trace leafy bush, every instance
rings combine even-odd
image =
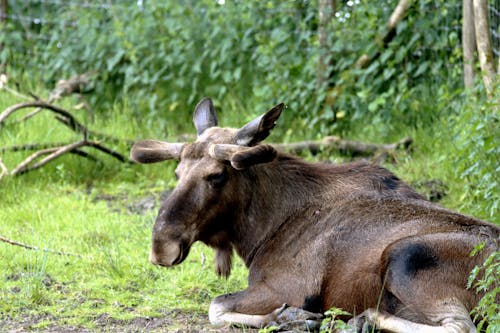
[[[284,101],[288,104],[290,119],[300,118],[306,127],[318,129],[320,134],[329,134],[335,129],[341,131],[371,123],[376,118],[382,125],[393,119],[419,125],[436,116],[434,110],[425,109],[417,98],[438,99],[430,82],[449,80],[453,84],[441,86],[441,90],[453,91],[460,77],[454,69],[459,52],[457,32],[449,28],[457,24],[461,6],[448,5],[446,1],[430,2],[422,1],[412,7],[407,18],[398,26],[395,37],[386,46],[380,37],[385,35],[384,24],[398,1],[386,0],[378,6],[357,1],[339,2],[335,18],[328,27],[330,67],[328,71],[332,79],[320,88],[316,83],[319,48],[317,37],[318,1],[252,1],[228,2],[223,6],[212,0],[174,2],[146,1],[122,1],[114,5],[104,0],[89,2],[51,2],[29,0],[11,4],[11,13],[37,18],[31,22],[12,20],[2,42],[10,47],[3,49],[1,58],[8,61],[11,71],[41,80],[50,86],[57,80],[78,73],[93,71],[98,76],[90,102],[99,110],[108,109],[116,100],[126,96],[135,103],[135,116],[148,122],[176,123],[180,127],[190,116],[193,104],[204,95],[214,96],[217,104],[260,113],[274,103]],[[363,53],[375,60],[365,69],[354,69],[353,64]],[[442,23],[446,18],[449,22],[443,30]]]
[[[455,145],[455,161],[456,169],[464,184],[463,193],[460,200],[463,209],[474,215],[478,215],[499,224],[500,203],[498,199],[500,184],[500,147],[498,143],[500,139],[500,118],[497,110],[498,106],[496,102],[498,97],[489,101],[484,98],[484,92],[480,94],[471,94],[468,99],[454,119]]]
[[[500,305],[497,301],[500,296],[500,251],[496,251],[489,256],[482,265],[474,268],[469,278],[468,284],[468,288],[474,287],[474,289],[478,292],[486,293],[477,305],[472,312],[475,319],[480,319],[478,327],[478,331],[481,331],[487,322],[486,333],[491,333],[500,331]],[[473,251],[472,255],[476,255],[482,251],[484,247],[484,243],[480,245]]]

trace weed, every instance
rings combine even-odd
[[[331,308],[325,312],[325,317],[322,322],[320,332],[323,333],[331,333],[343,330],[347,330],[352,327],[344,321],[339,318],[340,317],[350,316],[351,314],[341,309],[335,308]]]
[[[468,288],[474,288],[477,292],[486,293],[472,312],[475,321],[479,321],[478,326],[478,331],[480,331],[487,325],[485,332],[491,333],[500,331],[500,305],[497,301],[500,296],[500,251],[495,251],[490,255],[481,266],[476,266],[471,273],[468,282]],[[485,244],[483,243],[477,246],[471,254],[471,256],[477,255],[484,250]]]

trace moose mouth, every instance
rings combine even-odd
[[[161,266],[166,267],[177,265],[183,262],[189,253],[190,249],[190,243],[183,241],[174,242],[164,243],[160,244],[153,242],[150,255],[150,263]]]
[[[180,242],[179,247],[179,254],[172,263],[171,266],[172,266],[180,264],[185,260],[189,253],[190,249],[190,245],[186,244],[188,243]]]

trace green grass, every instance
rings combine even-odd
[[[3,286],[1,292],[0,313],[13,317],[50,313],[62,318],[65,324],[91,326],[93,319],[105,313],[121,320],[137,316],[159,316],[165,309],[180,309],[204,314],[212,297],[225,292],[243,287],[245,272],[240,262],[229,280],[219,280],[212,269],[212,250],[202,245],[195,246],[185,264],[171,269],[162,269],[149,264],[148,259],[151,227],[155,217],[153,212],[142,215],[132,214],[124,209],[108,206],[108,202],[96,200],[97,194],[109,192],[109,184],[94,183],[90,194],[87,185],[78,185],[47,181],[42,178],[36,181],[19,178],[2,184],[4,194],[0,206],[0,234],[7,238],[38,247],[75,254],[80,256],[67,256],[41,251],[33,251],[4,243],[0,244],[1,261],[0,280]],[[120,183],[117,192],[125,195],[135,190],[135,183]],[[206,258],[202,264],[202,255]]]
[[[0,235],[33,246],[77,255],[59,255],[51,252],[30,250],[0,242],[0,322],[9,318],[14,321],[24,318],[42,318],[33,322],[30,329],[41,330],[55,326],[96,327],[97,319],[104,315],[119,320],[127,320],[137,317],[165,316],[173,310],[192,315],[190,320],[208,323],[206,315],[210,301],[214,296],[246,288],[246,269],[238,259],[229,280],[219,279],[212,268],[213,251],[200,243],[195,245],[185,263],[170,269],[159,268],[148,263],[151,228],[157,211],[137,214],[126,207],[148,196],[154,196],[157,200],[162,191],[175,185],[173,174],[175,162],[144,166],[118,163],[114,159],[92,150],[88,150],[100,160],[96,163],[77,156],[63,156],[41,169],[16,178],[0,179]],[[412,152],[400,152],[394,157],[396,163],[385,165],[410,184],[432,179],[441,179],[449,189],[441,204],[452,209],[463,207],[464,181],[454,167],[455,159],[446,138],[452,129],[448,123],[437,121],[433,127],[415,129],[409,128],[393,128],[387,133],[384,128],[360,128],[352,133],[352,138],[376,142],[394,142],[408,135],[414,138],[415,144]],[[87,123],[92,129],[121,138],[141,139],[146,138],[175,139],[187,125],[171,124],[157,126],[129,117],[131,112],[125,103],[110,111],[101,111],[94,123]],[[0,147],[37,142],[77,141],[81,137],[54,120],[49,112],[43,112],[27,122],[0,127]],[[293,131],[300,120],[286,119],[286,111],[277,131],[269,141],[292,141],[317,138],[313,133],[309,137],[306,127]],[[221,125],[241,125],[240,118],[248,120],[266,110],[236,115],[233,119],[228,111],[220,121]],[[27,156],[26,152],[9,152],[0,155],[5,164],[11,168]],[[19,101],[2,92],[0,96],[0,110]],[[464,213],[488,219],[487,211],[480,205]],[[347,158],[322,153],[314,158],[341,161]],[[109,145],[124,154],[128,154],[126,144]],[[75,111],[81,121],[88,117],[82,111]],[[173,328],[186,323],[176,321],[173,313]],[[67,100],[62,104],[68,108],[74,101]]]
[[[14,178],[7,177],[0,180],[0,235],[37,248],[70,253],[76,255],[59,255],[52,252],[30,250],[0,242],[0,322],[8,318],[15,320],[28,317],[44,318],[33,322],[32,329],[43,329],[55,325],[94,327],[96,319],[103,315],[125,320],[137,317],[161,316],[173,309],[202,316],[204,321],[210,300],[217,295],[244,288],[246,277],[244,265],[237,260],[231,277],[227,280],[218,278],[213,269],[213,250],[201,244],[196,244],[184,264],[171,269],[155,267],[148,262],[151,229],[157,211],[137,214],[130,211],[126,206],[152,195],[157,199],[162,191],[174,185],[173,172],[175,162],[149,166],[121,164],[104,154],[86,149],[100,159],[97,163],[77,156],[63,156],[39,170]],[[55,121],[50,113],[45,112],[21,124],[10,123],[0,129],[0,144],[4,147],[25,143],[75,141],[81,138]],[[101,117],[91,128],[123,138],[157,137],[145,126],[141,126],[114,111],[109,118]],[[24,152],[10,152],[0,156],[10,170],[30,153]],[[0,108],[17,102],[0,94]],[[110,146],[128,155],[126,146],[118,144]],[[21,113],[10,120],[21,117]]]

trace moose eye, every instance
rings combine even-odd
[[[225,171],[223,171],[218,173],[212,174],[206,177],[207,181],[214,187],[219,187],[223,185],[227,179],[227,175]]]

